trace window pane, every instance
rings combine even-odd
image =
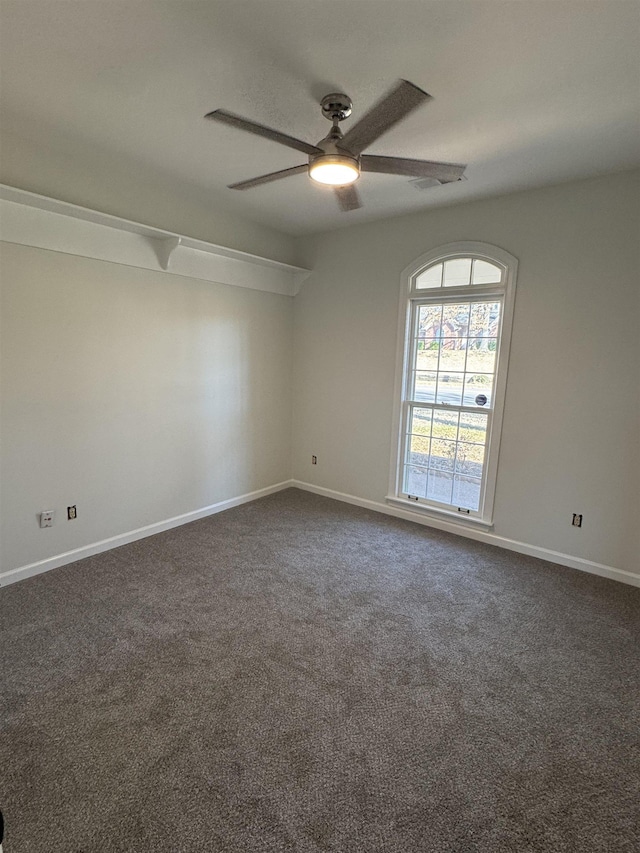
[[[493,373],[495,370],[495,364],[497,345],[497,340],[494,338],[469,338],[468,343],[466,367],[467,372],[474,373]]]
[[[459,415],[457,411],[452,411],[434,410],[433,423],[433,436],[437,438],[441,438],[454,441],[457,437]]]
[[[412,399],[421,402],[434,402],[435,398],[437,374],[433,372],[415,371],[412,395]]]
[[[451,260],[445,262],[444,267],[444,286],[463,286],[470,284],[471,270],[471,258],[460,258]]]
[[[458,339],[444,339],[442,343],[442,348],[440,352],[439,369],[443,371],[464,371],[466,360],[466,338]]]
[[[410,430],[411,434],[429,436],[431,433],[431,425],[433,410],[429,408],[412,407]]]
[[[428,435],[412,435],[407,450],[407,462],[411,465],[427,465],[429,461],[428,459],[431,442]],[[417,458],[421,453],[422,459]],[[410,455],[413,459],[408,459]]]
[[[445,338],[454,338],[467,337],[470,319],[470,309],[471,307],[469,303],[442,305],[442,313],[440,337]]]
[[[433,340],[421,338],[417,340],[416,357],[416,369],[421,370],[437,370],[439,358],[439,353],[440,347],[439,343]]]
[[[429,460],[429,467],[434,469],[453,472],[454,468],[454,464],[456,451],[456,442],[443,440],[434,438],[431,443],[431,450]]]
[[[440,287],[442,282],[442,276],[443,264],[438,264],[424,271],[417,276],[415,282],[416,288],[421,289]]]
[[[477,511],[479,507],[481,484],[481,480],[470,477],[456,475],[454,478],[452,502],[454,506]]]
[[[411,436],[407,451],[407,464],[426,468],[428,465],[430,449],[430,439],[426,436]]]
[[[432,500],[450,504],[451,503],[453,486],[453,475],[451,474],[430,470],[429,472],[426,497]]]
[[[436,402],[454,405],[462,405],[463,383],[464,373],[440,373],[438,375],[438,381],[436,398]]]
[[[482,470],[484,458],[484,447],[480,445],[458,442],[456,449],[455,469],[456,473],[474,476],[478,478],[482,476]]]
[[[459,441],[484,445],[486,441],[486,435],[488,419],[488,415],[465,412],[461,412],[458,434]]]
[[[466,374],[463,403],[466,406],[479,406],[483,408],[489,408],[492,406],[493,390],[493,375],[489,374]]]
[[[500,302],[474,302],[471,307],[469,330],[469,336],[473,337],[486,338],[497,337],[499,327],[500,311]]]
[[[426,497],[427,479],[427,469],[406,466],[404,474],[403,491],[407,494],[423,498]]]
[[[426,338],[434,338],[438,337],[441,321],[443,305],[423,305],[419,307],[418,320],[418,336]]]
[[[472,284],[497,283],[501,281],[502,274],[502,270],[498,267],[488,262],[481,260],[474,260],[473,267]]]

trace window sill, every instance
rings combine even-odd
[[[471,517],[454,512],[418,503],[402,498],[396,496],[388,495],[385,499],[389,504],[400,507],[416,514],[445,520],[459,524],[464,527],[470,526],[483,528],[487,530],[493,528],[493,520],[484,518]]]

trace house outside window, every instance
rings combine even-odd
[[[515,294],[517,260],[500,248],[480,243],[458,243],[445,246],[419,258],[403,274],[400,313],[398,365],[393,450],[388,500],[427,514],[441,514],[486,525],[493,524],[493,509]]]

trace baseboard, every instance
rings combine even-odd
[[[468,528],[443,520],[425,516],[384,503],[369,500],[293,479],[290,484],[297,488],[337,500],[441,530],[558,564],[635,586],[640,587],[640,576],[629,572],[563,553],[500,536],[480,529]]]
[[[462,527],[448,521],[424,516],[400,508],[296,480],[288,480],[187,513],[131,531],[21,567],[0,574],[0,588],[5,586],[67,564],[223,511],[291,487],[297,488],[395,517],[400,518],[524,554],[635,586],[640,587],[640,576],[615,568],[570,555],[510,539],[482,530]]]
[[[36,562],[0,574],[0,588],[16,582],[79,560],[164,531],[223,511],[293,486],[293,481],[289,480],[233,498],[218,502],[209,506],[149,525]]]

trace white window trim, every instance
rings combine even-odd
[[[425,516],[444,517],[463,526],[492,527],[501,437],[515,302],[518,260],[512,255],[499,247],[480,242],[462,241],[439,246],[415,259],[401,274],[398,318],[397,345],[389,486],[386,501]],[[469,255],[502,266],[506,272],[503,295],[503,305],[500,344],[497,366],[497,379],[494,391],[495,404],[493,409],[491,434],[487,447],[486,485],[481,515],[472,517],[447,509],[415,502],[402,497],[400,489],[404,436],[402,431],[404,391],[411,349],[411,337],[408,332],[413,300],[439,294],[445,302],[450,298],[466,298],[476,295],[491,295],[492,284],[416,290],[415,283],[417,276],[427,267],[437,261],[445,261],[462,255]]]

